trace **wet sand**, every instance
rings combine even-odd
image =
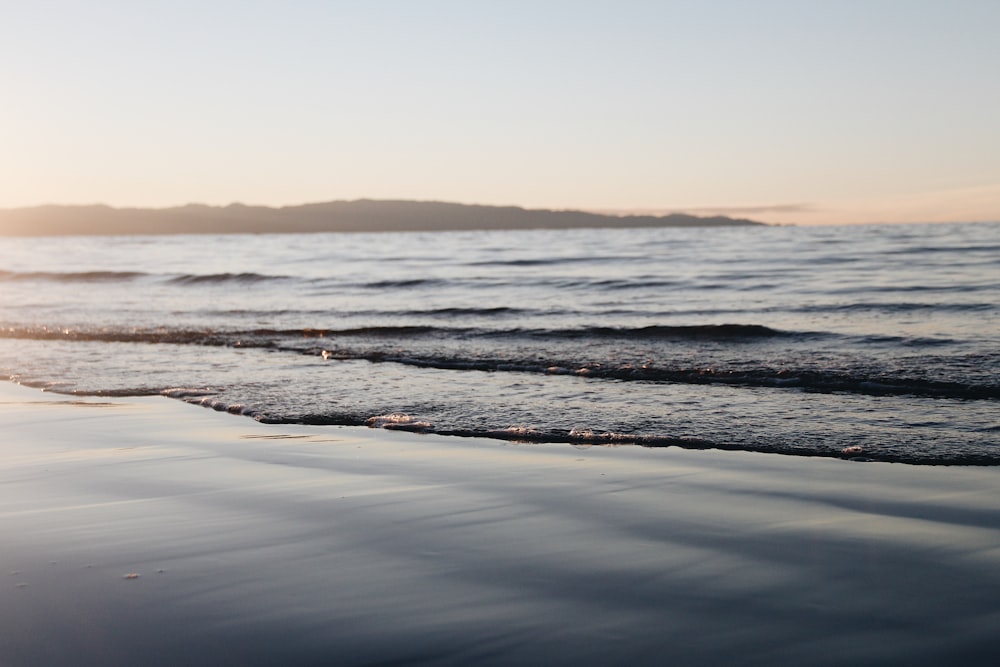
[[[1000,469],[923,467],[733,452],[518,444],[354,428],[265,425],[162,398],[76,399],[0,382],[0,665],[155,665],[582,664],[881,665],[996,664],[1000,640]]]

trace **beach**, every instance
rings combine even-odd
[[[0,382],[0,534],[4,592],[0,604],[0,665],[397,664],[993,664],[1000,650],[1000,469],[916,466],[741,452],[518,443],[341,426],[269,425],[159,397],[100,398],[59,395]]]
[[[1000,59],[1000,2],[707,3],[675,2],[8,3],[0,49],[5,54],[0,203],[0,667],[430,666],[1000,667],[1000,126],[1000,87],[987,74]]]

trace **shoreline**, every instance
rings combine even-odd
[[[733,444],[708,440],[693,436],[669,436],[606,432],[568,433],[564,435],[513,428],[481,431],[466,428],[438,429],[427,422],[404,415],[389,414],[340,422],[324,419],[300,421],[277,418],[255,412],[245,412],[241,404],[230,405],[217,400],[213,394],[191,389],[172,389],[139,394],[93,393],[75,393],[54,388],[52,382],[38,382],[9,380],[12,384],[48,394],[63,396],[71,400],[111,400],[126,401],[134,399],[165,398],[232,416],[250,419],[273,427],[296,426],[390,431],[464,440],[479,440],[517,445],[560,445],[578,448],[601,447],[615,448],[632,447],[648,449],[670,449],[774,455],[785,457],[836,460],[857,463],[882,463],[924,467],[985,468],[1000,468],[999,464],[990,456],[968,456],[960,459],[904,456],[873,451],[862,445],[851,445],[839,450],[784,449],[772,446]]]
[[[2,382],[0,386],[0,527],[6,543],[0,555],[5,592],[0,607],[0,664],[435,664],[553,662],[641,664],[990,664],[1000,650],[994,629],[1000,624],[1000,469],[924,466],[714,450],[533,444],[352,427],[261,424],[159,397],[120,398],[68,397]]]

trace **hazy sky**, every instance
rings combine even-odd
[[[101,202],[117,206],[167,206],[194,202],[280,205],[336,199],[399,198],[580,209],[724,212],[777,222],[1000,220],[1000,0],[486,1],[467,0],[231,1],[0,1],[0,207]]]

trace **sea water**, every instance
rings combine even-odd
[[[0,374],[14,381],[63,393],[119,396],[160,394],[268,422],[383,426],[458,436],[486,436],[519,443],[716,448],[931,464],[1000,464],[1000,223],[829,227],[765,227],[494,231],[420,233],[0,238]]]

